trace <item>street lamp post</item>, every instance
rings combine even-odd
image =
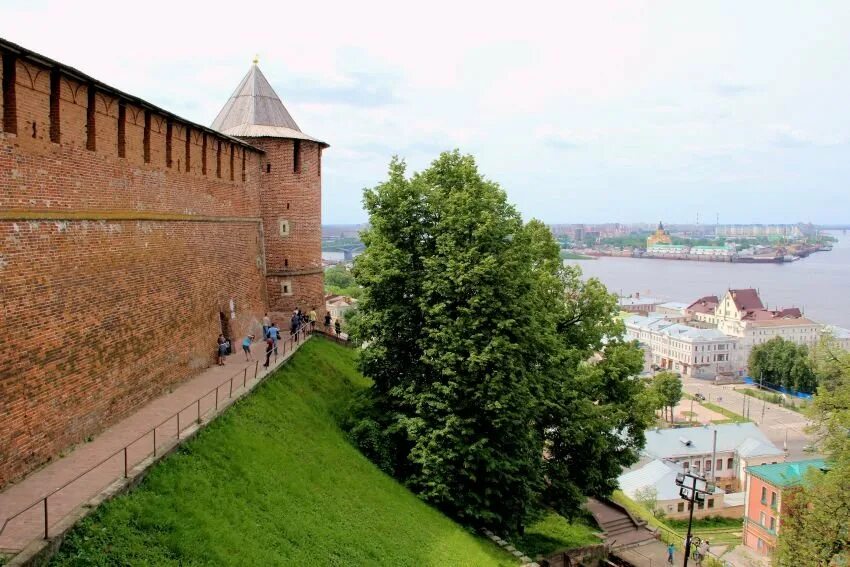
[[[691,541],[692,537],[692,525],[694,508],[697,503],[704,503],[706,495],[715,493],[715,484],[706,480],[703,476],[698,476],[686,471],[686,473],[677,473],[676,483],[680,488],[680,496],[684,499],[689,502],[689,517],[687,534],[685,543],[683,567],[687,567],[690,554]]]

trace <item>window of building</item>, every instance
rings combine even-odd
[[[761,490],[761,503],[766,505],[767,501],[767,491],[766,487],[763,486]]]
[[[760,524],[763,526],[767,525],[766,524],[766,514],[763,512],[761,512],[760,515]]]
[[[284,237],[289,235],[290,228],[289,223],[287,220],[280,219],[279,221],[279,225],[280,237]]]
[[[731,457],[727,459],[727,470],[729,470],[733,469],[734,465],[734,459]]]
[[[296,138],[293,142],[293,173],[300,173],[301,169],[301,141]]]
[[[714,508],[714,498],[708,498],[707,501],[707,508],[712,509],[710,508]]]
[[[126,157],[126,103],[121,99],[118,106],[117,137],[117,146],[118,156],[122,158]]]
[[[771,515],[769,522],[769,529],[775,531],[776,527],[776,518],[772,516]]]
[[[703,510],[705,506],[705,502],[703,501],[699,501],[697,506],[699,510]]]
[[[679,502],[677,506],[677,511],[679,512],[683,512],[684,510],[684,502]]]
[[[684,461],[682,462],[683,468],[685,471],[689,470],[690,466],[690,465],[689,461]]]
[[[284,296],[289,296],[293,295],[292,284],[290,280],[281,281],[281,294]]]
[[[762,551],[765,546],[765,542],[760,538],[758,538],[757,545],[757,549],[760,551]]]
[[[712,462],[710,459],[705,461],[705,470],[706,472],[711,471],[712,467]]]
[[[699,471],[700,469],[700,461],[694,461],[693,465],[694,469],[694,470]]]
[[[54,69],[50,73],[50,141],[58,144],[61,140],[60,109],[61,78],[59,71]]]
[[[717,459],[716,462],[716,471],[718,471],[722,470],[723,460],[721,459]]]
[[[96,103],[94,86],[90,84],[87,88],[88,93],[86,123],[87,139],[86,146],[89,151],[96,151],[96,130],[95,126],[96,114],[95,103]]]
[[[777,506],[777,494],[774,490],[771,493],[771,504],[770,502],[771,507],[775,509]]]

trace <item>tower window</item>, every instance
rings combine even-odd
[[[143,143],[143,154],[145,163],[150,163],[151,157],[151,150],[150,146],[151,134],[151,115],[150,111],[145,111],[144,120]]]
[[[2,127],[5,132],[17,134],[17,115],[16,92],[16,58],[10,52],[3,52],[2,57],[2,67],[3,71],[2,82],[3,108],[3,120]]]
[[[202,142],[202,175],[207,175],[207,135],[203,133]]]
[[[216,176],[221,179],[221,142],[219,141],[217,142],[216,159]]]
[[[120,99],[118,107],[118,121],[117,126],[118,130],[117,134],[118,156],[122,158],[126,157],[126,105],[124,101]]]
[[[185,130],[185,134],[186,138],[185,143],[185,154],[186,172],[190,172],[191,168],[191,141],[192,133],[191,128],[187,126]]]
[[[284,267],[288,267],[288,259],[284,259]]]
[[[300,140],[296,139],[293,146],[293,173],[300,173],[301,169],[301,145]]]
[[[242,182],[246,182],[246,151],[243,147],[242,152],[241,174],[241,178]]]
[[[234,158],[235,148],[231,143],[230,148],[230,168],[229,166],[230,174],[230,181],[234,181]]]
[[[267,163],[266,166],[266,173],[270,173],[271,171],[271,163]]]
[[[88,89],[87,114],[86,129],[87,127],[87,142],[86,146],[88,150],[95,151],[96,149],[95,106],[95,91],[93,86],[89,84]]]
[[[279,219],[279,228],[280,236],[283,237],[288,236],[289,234],[290,229],[289,222],[286,220],[281,219],[280,221]]]
[[[58,70],[52,70],[50,74],[50,140],[55,143],[59,143],[61,139],[60,128],[60,75]]]
[[[166,166],[170,169],[173,165],[172,153],[173,127],[173,123],[169,120],[166,127]]]
[[[289,296],[293,295],[292,284],[290,280],[285,280],[281,282],[281,294],[284,296]]]

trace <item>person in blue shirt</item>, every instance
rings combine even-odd
[[[668,556],[667,560],[668,564],[673,565],[674,561],[674,555],[675,547],[673,543],[669,543],[667,550]]]
[[[242,342],[242,347],[246,357],[246,361],[250,361],[253,360],[251,356],[251,345],[254,339],[254,335],[247,335]]]
[[[268,336],[273,342],[273,351],[276,355],[278,353],[278,349],[277,344],[280,337],[280,331],[275,322],[272,322],[271,326],[268,330]]]

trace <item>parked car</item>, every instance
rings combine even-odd
[[[706,400],[705,396],[700,393],[696,393],[694,396],[694,397],[697,401],[702,402]]]

